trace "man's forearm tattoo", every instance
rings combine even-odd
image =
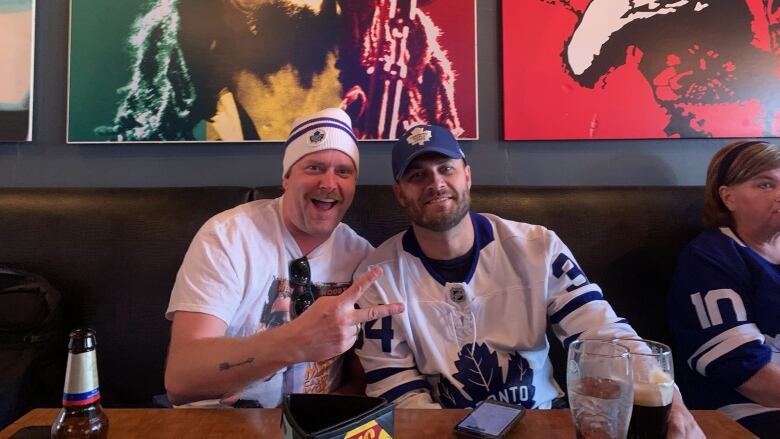
[[[223,362],[219,364],[219,370],[222,371],[230,369],[234,367],[240,366],[246,364],[250,364],[254,361],[254,357],[250,357],[245,360],[245,361],[233,364],[231,364],[227,362]]]

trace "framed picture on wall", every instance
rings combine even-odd
[[[780,135],[780,3],[763,0],[706,1],[529,0],[502,0],[504,114],[504,136],[508,140],[542,139],[692,138],[701,137],[774,137]]]
[[[394,140],[412,123],[442,124],[464,139],[477,138],[476,38],[476,0],[124,0],[116,3],[103,0],[71,0],[68,130],[68,143],[126,142],[259,141],[285,141],[294,118],[330,107],[343,107],[350,115],[359,140]]]
[[[0,0],[0,40],[3,46],[0,50],[0,106],[0,141],[30,141],[32,137],[32,100],[33,84],[35,0]]]

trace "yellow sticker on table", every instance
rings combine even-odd
[[[393,439],[375,420],[369,422],[346,433],[344,439]]]

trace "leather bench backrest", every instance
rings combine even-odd
[[[170,326],[163,316],[178,267],[196,231],[211,215],[252,199],[277,197],[282,192],[279,186],[251,188],[23,189],[0,189],[0,262],[10,263],[43,275],[63,293],[68,327],[91,326],[97,330],[100,380],[106,405],[149,406],[153,394],[163,393],[163,373]],[[556,232],[570,248],[590,280],[599,284],[619,315],[627,318],[644,337],[670,342],[665,315],[665,297],[679,250],[699,232],[703,195],[701,187],[583,188],[536,188],[479,186],[472,188],[472,210],[493,213],[508,219],[543,225]],[[390,186],[359,186],[352,206],[344,221],[375,245],[408,227],[405,212],[396,205]],[[557,341],[551,339],[553,362],[559,382],[563,385],[563,351]]]
[[[0,189],[0,262],[10,263],[42,275],[63,293],[64,307],[68,328],[90,326],[97,330],[99,377],[105,405],[150,406],[152,394],[163,393],[163,371],[170,329],[164,314],[177,270],[195,233],[208,218],[221,211],[247,201],[252,193],[250,188],[141,188],[137,189]]]

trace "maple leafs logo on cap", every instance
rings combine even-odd
[[[411,145],[422,146],[427,142],[431,140],[432,134],[430,130],[427,130],[421,127],[417,127],[412,130],[410,134],[406,139],[407,143]]]
[[[326,134],[324,130],[316,129],[309,137],[309,144],[313,146],[320,144],[325,138]]]

